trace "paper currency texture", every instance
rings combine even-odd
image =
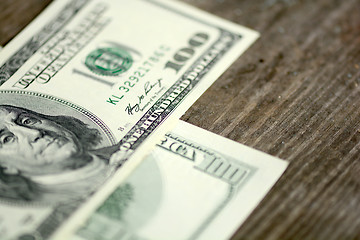
[[[130,176],[127,180],[110,195],[72,239],[77,240],[84,240],[153,239],[229,239],[239,226],[257,205],[281,175],[287,166],[287,162],[221,137],[189,124],[180,121],[176,128],[162,139],[151,153]]]
[[[142,158],[171,125],[211,84],[258,36],[256,32],[222,20],[176,1],[132,0],[76,0],[72,1],[56,1],[0,52],[0,234],[3,239],[46,239],[57,233],[71,232],[89,212],[93,211],[96,207],[139,163]]]

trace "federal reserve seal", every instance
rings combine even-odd
[[[117,47],[105,47],[103,48],[99,48],[93,51],[86,57],[85,64],[90,70],[96,74],[106,76],[118,76],[123,73],[127,71],[132,66],[133,62],[133,58],[128,52],[121,48]]]

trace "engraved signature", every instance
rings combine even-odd
[[[143,102],[146,96],[148,96],[148,94],[150,94],[155,87],[161,88],[162,86],[162,82],[161,84],[162,78],[160,78],[154,83],[150,83],[150,81],[147,81],[144,85],[144,90],[143,94],[137,96],[138,100],[137,103],[132,105],[130,102],[125,109],[125,110],[128,114],[129,115],[133,115],[135,111],[136,112],[143,111],[143,109],[148,105],[147,103],[144,107],[140,107]]]

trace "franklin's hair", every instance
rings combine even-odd
[[[0,199],[10,200],[12,202],[25,202],[34,203],[41,202],[42,192],[42,188],[40,185],[28,178],[20,174],[10,174],[6,173],[6,168],[0,165]],[[70,131],[77,137],[85,152],[88,150],[95,149],[102,139],[100,133],[97,129],[93,129],[78,119],[68,116],[53,116],[41,114],[24,108],[7,105],[0,105],[0,108],[4,108],[8,110],[16,109],[24,113],[33,114],[33,115],[56,123]]]

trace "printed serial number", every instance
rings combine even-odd
[[[126,94],[143,78],[147,75],[147,73],[151,71],[151,70],[155,64],[159,62],[160,60],[170,48],[164,45],[161,45],[158,50],[154,51],[154,52],[147,60],[143,61],[141,65],[130,75],[129,75],[123,83],[117,88],[118,92],[112,95],[105,101],[108,103],[115,105],[122,99],[123,99]]]

